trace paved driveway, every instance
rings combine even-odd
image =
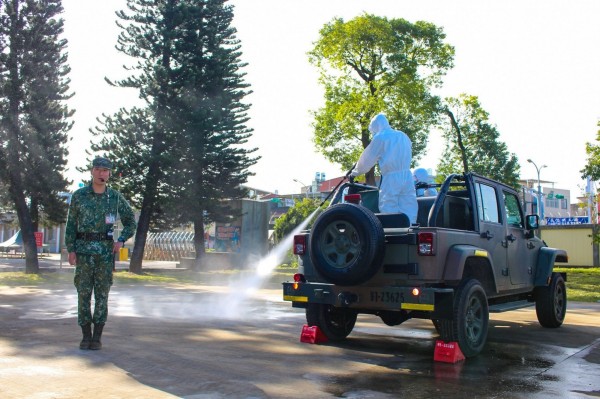
[[[232,287],[230,282],[216,281],[204,277],[197,285],[166,285],[116,284],[110,295],[109,317],[100,351],[79,351],[80,331],[76,325],[75,290],[68,284],[12,288],[0,287],[0,397],[5,398],[251,398],[432,398],[578,398],[600,397],[600,304],[570,303],[566,322],[561,328],[552,330],[539,327],[534,308],[492,315],[488,343],[480,356],[454,365],[433,362],[436,334],[430,321],[411,320],[398,327],[387,327],[374,316],[361,316],[354,331],[343,345],[312,345],[299,342],[301,328],[305,321],[303,311],[282,302],[278,283],[272,281],[255,291],[253,279],[238,279]]]

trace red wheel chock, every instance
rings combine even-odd
[[[434,361],[449,363],[456,363],[466,359],[460,348],[457,342],[446,342],[441,340],[437,340],[436,342],[434,354]]]
[[[304,325],[302,329],[300,340],[302,342],[314,344],[327,342],[328,338],[324,335],[318,326],[312,326]]]

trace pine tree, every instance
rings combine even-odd
[[[0,177],[8,187],[9,194],[17,213],[23,236],[26,258],[26,272],[38,273],[37,251],[33,232],[37,229],[40,208],[50,220],[58,221],[64,220],[66,205],[57,197],[58,192],[66,190],[68,182],[62,175],[66,166],[68,131],[72,126],[68,119],[72,114],[63,102],[69,97],[67,56],[65,52],[67,41],[60,38],[63,32],[63,20],[57,16],[63,11],[61,0],[10,0],[4,2],[0,11],[0,41],[4,45],[0,57],[0,137],[4,144],[0,148]]]
[[[137,59],[137,63],[131,70],[137,72],[125,79],[111,83],[117,86],[137,89],[147,105],[145,109],[123,110],[113,117],[104,117],[101,126],[93,132],[97,135],[105,135],[105,139],[91,149],[117,154],[116,161],[126,173],[142,170],[143,182],[139,190],[123,189],[139,193],[133,201],[141,210],[130,266],[132,272],[140,272],[147,233],[152,225],[194,222],[197,255],[203,254],[204,221],[226,219],[232,212],[222,199],[240,198],[244,193],[240,185],[246,181],[249,174],[247,168],[257,161],[247,155],[254,151],[242,148],[252,131],[246,127],[248,105],[241,103],[247,92],[240,69],[244,66],[240,61],[239,43],[230,24],[233,17],[232,7],[225,5],[225,1],[210,0],[162,1],[127,0],[128,12],[117,12],[123,30],[118,40],[118,50]],[[122,178],[122,187],[131,182],[129,178]]]
[[[250,175],[248,169],[257,159],[248,157],[255,149],[243,149],[252,131],[246,127],[248,105],[242,102],[248,85],[243,82],[244,73],[239,70],[246,65],[240,62],[240,45],[231,26],[233,15],[231,7],[224,6],[225,1],[206,1],[203,6],[191,7],[184,11],[186,23],[181,30],[181,41],[182,53],[191,55],[182,61],[182,80],[184,84],[178,101],[176,121],[183,121],[180,131],[184,145],[179,169],[185,189],[180,191],[175,204],[186,204],[175,209],[181,222],[190,221],[194,224],[196,253],[199,258],[204,252],[204,226],[207,221],[226,221],[235,214],[223,199],[242,198],[246,193],[241,187]]]

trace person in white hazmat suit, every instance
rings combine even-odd
[[[371,120],[369,130],[373,135],[372,141],[364,150],[350,176],[354,177],[368,172],[378,162],[382,177],[379,195],[379,212],[384,213],[402,213],[406,214],[411,223],[416,223],[418,208],[413,175],[410,169],[412,157],[412,144],[409,138],[404,132],[392,129],[385,115],[380,113]]]
[[[425,188],[419,186],[419,183],[423,183],[428,184],[432,181],[427,170],[423,168],[415,169],[413,173],[416,187],[416,193],[417,197],[430,196],[437,196],[437,189],[434,187],[429,187]]]

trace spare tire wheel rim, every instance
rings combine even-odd
[[[356,260],[360,252],[360,240],[358,231],[352,223],[338,220],[331,223],[327,226],[321,237],[321,244],[324,256],[327,262],[332,266],[338,268],[344,268]]]

